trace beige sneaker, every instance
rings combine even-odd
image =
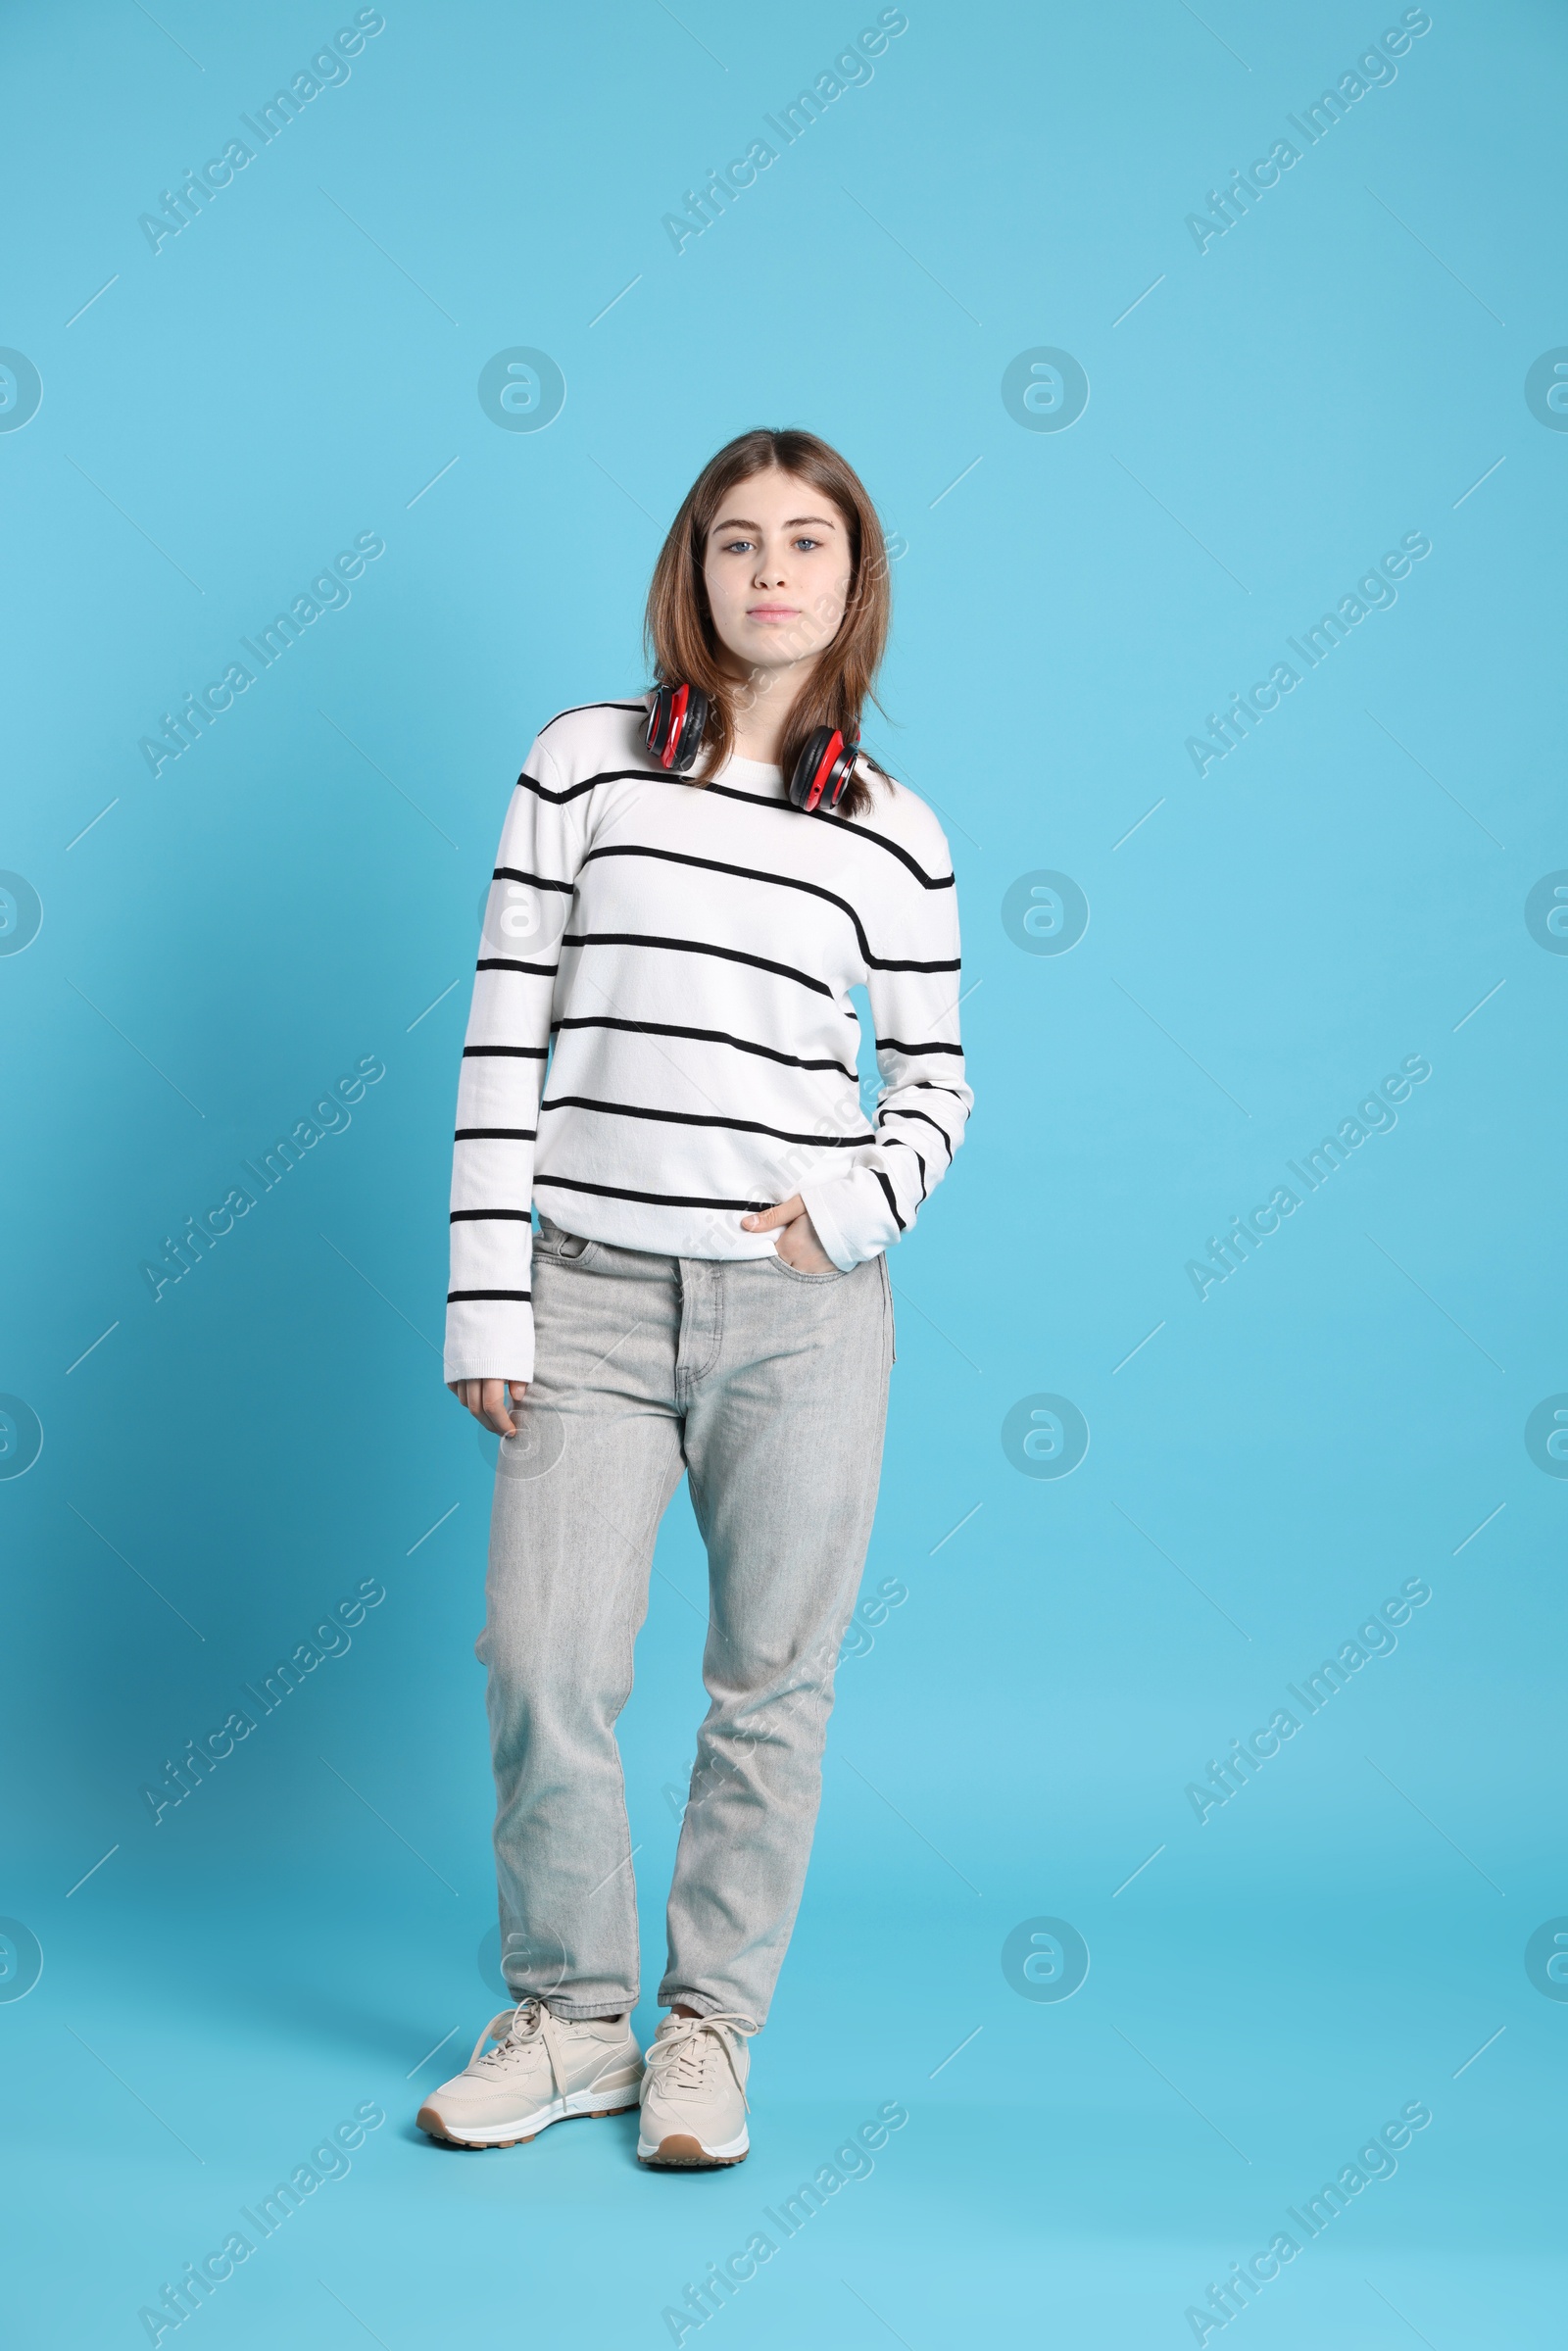
[[[644,2061],[627,2020],[569,2020],[553,2017],[540,2001],[530,1998],[493,2017],[476,2043],[470,2061],[461,2074],[441,2084],[417,2111],[416,2126],[440,2140],[466,2147],[500,2147],[529,2140],[554,2122],[577,2116],[602,2116],[629,2111],[637,2105]]]
[[[749,2150],[745,2086],[750,2065],[746,2039],[759,2029],[748,2016],[721,2012],[698,2017],[667,2015],[649,2048],[642,2089],[638,2159],[648,2167],[711,2168],[739,2163]]]

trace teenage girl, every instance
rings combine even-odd
[[[511,799],[488,904],[458,1097],[446,1371],[453,1394],[501,1442],[480,1658],[487,1664],[504,1976],[517,2003],[491,2020],[468,2066],[420,2107],[420,2127],[464,2146],[514,2144],[565,2116],[641,2109],[638,2157],[665,2168],[732,2165],[747,2154],[748,2038],[761,2027],[795,1919],[813,1835],[835,1662],[857,1591],[875,1507],[894,1335],[886,1258],[951,1162],[971,1105],[958,1040],[958,934],[951,855],[930,809],[858,748],[890,619],[887,555],[873,505],[844,458],[807,432],[754,430],[720,450],[691,488],[658,560],[647,612],[656,692],[562,712],[540,732]],[[669,1897],[662,2023],[644,2060],[629,2025],[640,1988],[635,1889],[615,1721],[628,1695],[658,1526],[684,1471],[710,1566],[708,1693]],[[868,991],[882,1089],[869,1124],[858,1092],[855,986]]]

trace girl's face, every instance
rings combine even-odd
[[[848,524],[837,507],[796,475],[773,467],[745,479],[728,493],[707,540],[704,578],[716,636],[739,673],[779,671],[815,656],[832,640],[843,619],[851,581],[852,560]]]

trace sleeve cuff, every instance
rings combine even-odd
[[[523,1300],[455,1299],[448,1302],[443,1377],[446,1383],[471,1379],[497,1379],[530,1384],[534,1375],[534,1330],[531,1304]]]
[[[839,1269],[847,1272],[869,1256],[881,1253],[880,1244],[868,1249],[857,1248],[839,1211],[853,1206],[853,1176],[841,1176],[810,1183],[801,1188],[801,1197],[826,1254]]]

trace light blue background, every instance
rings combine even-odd
[[[12,2170],[7,2331],[28,2345],[142,2342],[136,2315],[363,2100],[389,2121],[203,2311],[208,2345],[298,2344],[667,2343],[661,2314],[887,2099],[910,2122],[711,2323],[731,2345],[1058,2341],[1150,2351],[1408,2100],[1433,2124],[1235,2323],[1255,2351],[1556,2342],[1567,2008],[1527,1980],[1526,1938],[1568,1908],[1561,1821],[1562,1484],[1526,1454],[1526,1416],[1568,1383],[1558,1311],[1564,959],[1526,931],[1526,894],[1568,859],[1560,760],[1564,436],[1526,408],[1529,365],[1568,339],[1559,197],[1565,37],[1558,8],[1442,0],[1400,67],[1203,254],[1183,222],[1399,15],[1371,5],[917,6],[875,69],[677,257],[661,218],[814,77],[875,10],[395,5],[353,68],[155,257],[136,222],[353,14],[117,3],[10,9],[3,35],[12,218],[1,338],[39,368],[43,405],[0,449],[12,618],[1,860],[42,899],[38,937],[0,964],[10,1175],[0,1382],[41,1420],[42,1455],[0,1493],[5,1547],[6,1911],[40,1938],[42,1980],[0,2012]],[[900,1364],[869,1580],[908,1591],[841,1678],[814,1870],[773,2023],[756,2050],[753,2158],[722,2177],[644,2178],[619,2123],[481,2160],[431,2149],[411,2115],[491,2011],[474,1953],[493,1917],[479,1631],[488,1467],[438,1378],[449,1132],[479,890],[526,742],[558,707],[640,687],[640,598],[667,517],[711,449],[757,421],[807,423],[846,449],[906,542],[877,747],[944,813],[960,877],[976,1116],[966,1151],[897,1260]],[[624,1743],[650,1970],[701,1697],[702,1558],[684,1496],[665,1525]],[[367,1576],[387,1592],[353,1641],[155,1830],[137,1791]],[[1434,551],[1242,747],[1199,778],[1183,741],[1411,530]],[[1243,1270],[1200,1301],[1183,1267],[1408,1054],[1433,1075]],[[386,1065],[353,1115],[156,1305],[137,1268],[362,1055]],[[1412,1576],[1432,1599],[1240,1796],[1200,1824],[1183,1789]],[[197,744],[153,780],[137,743],[364,530],[387,552]],[[551,354],[568,389],[548,431],[499,431],[475,392],[485,362],[517,344]],[[1069,431],[1020,430],[1000,396],[1008,362],[1037,345],[1070,351],[1092,390]],[[1011,1406],[1058,1394],[1088,1420],[1088,1457],[1063,1481],[1020,1476],[1000,1441]],[[1023,1999],[1001,1966],[1011,1930],[1042,1915],[1071,1922],[1092,1963],[1070,2001]],[[1071,875],[1092,916],[1068,955],[1021,953],[1000,908],[1033,870]]]

